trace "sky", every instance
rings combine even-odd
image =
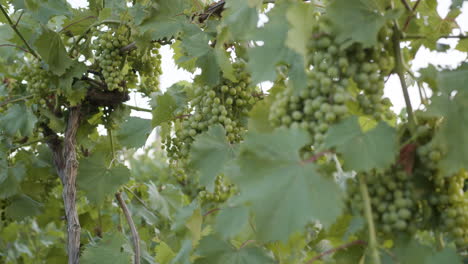
[[[451,50],[443,53],[431,52],[426,48],[422,47],[418,52],[415,59],[412,62],[411,68],[416,74],[418,70],[432,64],[444,66],[455,67],[466,59],[466,54],[455,50]],[[162,74],[160,78],[161,88],[163,91],[175,83],[182,80],[191,81],[195,75],[177,67],[172,57],[173,55],[171,48],[166,45],[161,48],[160,52],[162,56]],[[398,112],[405,107],[402,91],[399,80],[396,75],[392,75],[387,81],[385,87],[385,96],[389,97],[393,103],[393,109]],[[468,2],[464,2],[461,15],[456,20],[462,31],[468,32]],[[409,91],[413,107],[417,109],[420,105],[420,100],[418,90],[416,86],[410,86]],[[148,101],[142,98],[137,94],[133,94],[128,104],[136,106],[148,108]],[[438,0],[438,12],[443,17],[446,15],[451,4],[451,0]],[[87,6],[87,0],[67,0],[74,8]],[[458,41],[457,39],[441,39],[439,43],[449,44],[453,49]],[[138,112],[131,115],[137,115],[143,118],[151,118],[151,113]],[[263,88],[272,86],[268,83],[262,83]],[[456,29],[452,34],[456,35],[461,33]]]

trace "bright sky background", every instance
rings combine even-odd
[[[445,66],[455,67],[467,58],[465,53],[454,50],[442,53],[435,52],[431,52],[424,47],[419,50],[411,67],[415,73],[418,69],[423,68],[430,64]],[[162,56],[162,74],[160,79],[161,87],[163,91],[175,83],[182,80],[192,81],[194,75],[182,69],[178,69],[172,57],[173,53],[172,49],[167,46],[163,46],[160,51]],[[395,74],[388,79],[385,88],[385,96],[390,98],[394,105],[394,110],[399,112],[405,105],[399,80]],[[464,2],[461,15],[456,20],[462,31],[468,32],[468,2]],[[441,17],[445,17],[451,4],[452,0],[438,0],[438,11]],[[140,97],[134,93],[128,104],[148,108],[149,106],[147,100]],[[409,90],[413,107],[416,108],[421,104],[417,87],[413,86]],[[74,8],[87,6],[86,0],[67,0]],[[439,43],[449,44],[453,49],[458,41],[457,39],[441,39]],[[150,113],[139,112],[131,114],[146,118],[152,118]],[[453,35],[460,34],[459,30],[454,30]],[[269,87],[269,84],[263,84],[262,87]]]

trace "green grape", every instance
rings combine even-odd
[[[274,87],[282,87],[270,109],[269,121],[275,126],[296,126],[296,123],[313,123],[315,126],[302,125],[305,129],[307,126],[312,138],[311,144],[319,148],[323,142],[326,129],[323,128],[340,121],[349,114],[347,103],[351,101],[357,102],[363,114],[371,116],[376,120],[385,119],[393,119],[394,115],[390,110],[389,100],[383,97],[384,79],[390,72],[389,65],[382,68],[378,62],[384,57],[383,63],[390,64],[393,59],[387,50],[390,44],[390,38],[391,30],[379,35],[379,45],[365,49],[361,44],[355,44],[342,48],[336,39],[328,18],[325,14],[318,18],[314,27],[312,37],[308,46],[308,64],[307,68],[308,86],[297,92],[292,86],[286,84],[286,78],[280,75],[275,82]],[[353,96],[348,90],[351,80],[357,85],[357,97]]]
[[[121,51],[122,48],[126,46],[129,42],[126,38],[129,34],[128,27],[123,26],[116,29],[112,28],[105,32],[97,31],[94,32],[97,38],[93,43],[92,47],[95,51],[96,59],[103,75],[108,88],[110,91],[115,90],[123,91],[126,84],[126,76],[128,72],[128,68],[124,67],[126,60],[126,56]]]
[[[367,173],[362,173],[362,176],[366,178],[367,185],[371,199],[371,205],[374,219],[377,231],[381,232],[385,235],[389,236],[395,234],[395,232],[403,232],[406,234],[410,234],[416,231],[420,222],[416,221],[421,214],[415,201],[414,192],[414,185],[410,178],[404,170],[397,168],[392,168],[381,172],[374,171]],[[348,179],[347,184],[347,196],[348,208],[352,211],[363,213],[364,206],[356,179]]]
[[[224,78],[219,85],[212,87],[206,86],[194,88],[195,97],[190,100],[190,106],[183,112],[182,118],[174,120],[174,137],[167,137],[163,142],[170,161],[173,166],[183,169],[187,174],[190,170],[187,165],[187,161],[191,146],[196,137],[200,134],[208,130],[211,126],[218,124],[223,126],[226,132],[226,139],[231,143],[236,143],[241,141],[246,130],[245,122],[249,111],[259,99],[256,95],[259,93],[258,89],[250,84],[250,76],[245,73],[245,63],[240,61],[233,64],[237,81],[234,82]],[[202,196],[208,200],[213,201],[223,202],[232,195],[231,187],[224,186],[217,188],[218,192],[210,193],[203,192]],[[190,180],[185,176],[184,182],[178,181],[187,185]]]

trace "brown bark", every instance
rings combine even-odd
[[[80,118],[80,114],[81,106],[70,108],[68,120],[63,142],[59,138],[53,131],[46,127],[44,127],[45,136],[50,137],[48,144],[53,153],[54,164],[58,174],[62,182],[63,188],[62,196],[64,202],[65,214],[67,222],[68,244],[67,244],[69,260],[68,261],[69,264],[79,264],[80,244],[80,233],[81,229],[76,206],[76,181],[78,166],[78,162],[76,154],[76,134],[79,126]]]
[[[140,244],[140,240],[138,232],[133,220],[130,212],[124,201],[120,192],[119,192],[115,194],[115,196],[126,218],[126,220],[130,228],[132,235],[132,240],[134,251],[134,264],[140,264],[141,253]]]

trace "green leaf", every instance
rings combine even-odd
[[[172,259],[171,264],[191,264],[190,257],[192,249],[192,241],[190,240],[185,240],[182,242],[182,246],[181,248],[175,257]]]
[[[94,13],[89,10],[78,10],[74,9],[73,12],[73,17],[64,21],[64,27],[67,27],[64,31],[62,28],[62,32],[65,32],[70,33],[75,36],[79,36],[85,33],[91,25],[97,21],[97,17],[94,14]]]
[[[17,164],[15,165],[17,166],[8,168],[8,175],[6,179],[0,184],[0,198],[7,198],[12,196],[16,194],[20,191],[20,185],[26,175],[26,170],[23,164]]]
[[[240,173],[233,180],[240,186],[241,194],[237,202],[251,202],[255,217],[258,238],[266,241],[277,240],[286,241],[292,233],[302,230],[307,223],[312,220],[319,220],[327,228],[340,214],[343,207],[340,190],[332,177],[324,177],[318,173],[316,165],[311,163],[303,163],[299,156],[299,150],[309,142],[309,136],[306,131],[294,129],[278,129],[270,134],[263,134],[255,132],[249,132],[244,142],[241,146],[238,163],[240,167]]]
[[[468,163],[468,132],[468,92],[466,91],[458,92],[452,99],[448,95],[434,96],[431,99],[432,103],[428,109],[429,113],[444,117],[443,121],[439,130],[434,139],[437,147],[438,146],[443,148],[445,154],[440,162],[440,167],[449,174],[454,173],[463,168],[466,168]]]
[[[258,20],[258,15],[257,10],[249,5],[248,1],[242,0],[228,0],[225,5],[223,13],[221,14],[222,18],[222,25],[228,28],[233,38],[242,40],[250,34],[251,34],[254,29],[256,29]]]
[[[214,189],[214,178],[222,172],[225,165],[234,158],[234,150],[227,140],[224,128],[220,125],[216,125],[209,128],[209,130],[197,136],[191,147],[189,159],[192,166],[200,172],[200,183],[206,186],[211,191]]]
[[[343,155],[345,170],[366,171],[375,168],[387,168],[393,163],[397,155],[397,135],[395,129],[391,127],[381,120],[375,128],[363,133],[357,117],[354,116],[330,127],[325,139],[325,147],[336,147],[337,152]]]
[[[155,251],[156,255],[155,260],[160,264],[170,264],[170,262],[176,255],[172,250],[166,243],[162,241],[156,246]]]
[[[221,235],[222,238],[225,239],[231,238],[236,235],[247,225],[249,216],[249,211],[247,207],[243,206],[233,207],[222,208],[216,218],[215,227],[216,232]]]
[[[42,34],[38,38],[35,43],[37,51],[41,56],[44,61],[48,64],[50,71],[59,76],[65,73],[68,68],[74,63],[69,57],[66,50],[61,38],[59,34],[49,29],[44,28]]]
[[[289,7],[286,16],[288,21],[291,26],[288,32],[286,43],[288,47],[300,54],[306,59],[307,53],[306,48],[307,44],[310,40],[310,35],[312,31],[312,26],[311,26],[314,22],[314,6],[309,3],[295,3]]]
[[[457,252],[455,248],[451,247],[445,247],[442,251],[434,252],[436,253],[429,258],[428,258],[425,264],[431,264],[450,263],[457,264],[463,263],[460,256]]]
[[[31,136],[37,121],[38,121],[36,117],[29,107],[23,104],[14,104],[8,108],[4,114],[0,118],[0,130],[3,130],[6,134],[11,136],[18,135],[22,137]]]
[[[86,264],[126,264],[131,263],[131,254],[122,249],[127,243],[126,239],[122,234],[118,232],[113,232],[115,233],[105,234],[101,241],[94,245],[88,245],[84,251],[81,259],[81,263]]]
[[[144,20],[141,24],[139,28],[141,32],[141,35],[149,36],[150,40],[170,39],[178,35],[182,31],[184,26],[190,22],[183,14],[185,9],[190,8],[191,1],[179,0],[162,0],[157,2],[157,8],[153,8],[151,11],[151,15],[147,16],[150,18]]]
[[[189,205],[178,209],[175,216],[173,223],[171,227],[171,230],[177,231],[184,227],[189,218],[190,218],[194,215],[195,211],[199,209],[200,205],[199,207],[198,200],[194,199]]]
[[[249,114],[248,125],[249,131],[263,132],[268,133],[266,132],[270,132],[274,129],[273,128],[270,121],[269,120],[269,116],[271,104],[269,104],[266,100],[262,100],[262,101],[257,102],[252,109]]]
[[[422,244],[414,238],[412,239],[408,237],[404,237],[396,240],[394,243],[396,246],[392,251],[393,256],[397,256],[400,263],[418,263],[431,264],[448,263],[459,264],[463,263],[460,257],[457,253],[455,249],[451,247],[446,247],[440,251],[430,247]],[[386,264],[394,263],[394,260],[390,257],[385,257],[383,263]]]
[[[143,146],[152,130],[151,124],[151,120],[137,117],[130,116],[125,120],[116,134],[116,137],[120,144],[128,148],[139,148]]]
[[[162,95],[157,95],[154,101],[153,106],[153,114],[152,125],[153,127],[158,126],[165,122],[172,121],[176,116],[176,112],[183,110],[186,106],[187,100],[187,96],[185,92],[187,85],[185,82],[178,82],[167,89],[167,91]]]
[[[34,200],[30,197],[24,194],[20,194],[9,198],[11,204],[7,208],[5,212],[7,215],[15,220],[22,220],[27,217],[34,216],[40,213],[43,206],[42,204]]]
[[[185,196],[181,191],[181,190],[172,185],[165,185],[164,189],[159,192],[158,188],[151,182],[147,184],[150,204],[149,204],[152,209],[156,211],[164,217],[168,219],[173,219],[174,214],[183,207],[188,204],[187,198]]]
[[[52,17],[59,16],[67,16],[71,15],[69,4],[65,1],[59,0],[18,0],[16,1],[12,1],[16,9],[26,9],[31,16],[38,21],[43,24],[47,24]]]
[[[78,62],[74,61],[71,66],[67,69],[63,75],[58,78],[59,82],[58,86],[60,90],[70,103],[73,107],[74,106],[78,105],[85,97],[87,93],[87,89],[89,85],[84,82],[85,81],[81,81],[73,82],[77,79],[80,79],[83,74],[87,71],[87,66],[83,63]]]
[[[442,71],[437,74],[437,85],[439,89],[449,95],[453,91],[464,91],[468,90],[468,63],[466,63],[461,66],[455,70],[448,70]]]
[[[213,236],[209,236],[202,239],[198,248],[197,253],[202,257],[196,260],[193,264],[217,264],[221,263],[226,264],[271,264],[275,263],[269,256],[259,248],[249,247],[244,247],[237,250],[231,245],[224,241],[218,239]]]
[[[112,195],[117,191],[119,187],[128,181],[130,177],[130,172],[128,168],[120,164],[116,164],[116,161],[113,161],[114,166],[109,167],[109,162],[106,158],[106,154],[102,151],[97,151],[87,158],[80,161],[77,179],[77,184],[81,190],[85,191],[87,197],[91,202],[99,204],[104,201],[107,196]]]
[[[348,41],[361,43],[366,47],[372,46],[377,44],[377,39],[378,33],[388,20],[397,19],[401,14],[400,10],[396,9],[391,9],[390,11],[386,11],[374,1],[368,0],[333,0],[327,8],[327,14],[330,18],[337,35],[337,42],[343,42]]]
[[[248,50],[249,61],[247,67],[252,74],[252,83],[259,83],[263,81],[273,81],[276,76],[276,65],[281,62],[284,62],[292,51],[286,47],[285,40],[287,36],[289,28],[286,16],[287,5],[281,4],[277,4],[268,14],[269,22],[265,26],[261,28],[254,34],[255,38],[254,40],[263,41],[263,45],[252,48]]]
[[[464,52],[468,52],[468,38],[464,38],[466,39],[460,39],[456,47],[457,50]]]

